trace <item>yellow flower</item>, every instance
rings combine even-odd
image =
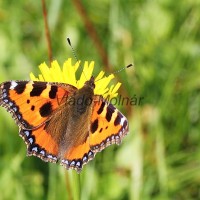
[[[93,73],[94,65],[94,61],[88,63],[87,60],[84,64],[83,70],[82,72],[79,80],[76,79],[76,74],[77,70],[81,67],[80,62],[80,61],[76,62],[73,66],[70,57],[68,60],[64,62],[62,69],[56,60],[51,63],[51,67],[49,67],[44,63],[40,64],[39,67],[41,74],[38,75],[37,79],[32,72],[30,75],[31,80],[36,81],[57,82],[59,82],[69,84],[74,86],[79,89],[83,86],[86,81],[90,79]],[[110,99],[117,96],[118,94],[117,92],[121,84],[119,82],[115,85],[108,86],[110,82],[114,77],[114,75],[112,74],[108,76],[104,76],[105,73],[102,71],[96,76],[95,81],[95,85],[94,94],[97,95],[101,95],[105,98],[109,98]]]

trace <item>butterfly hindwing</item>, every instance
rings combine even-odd
[[[84,164],[91,160],[95,157],[95,152],[94,152],[90,149],[89,140],[90,142],[89,133],[88,136],[85,141],[81,144],[73,146],[65,153],[64,157],[61,161],[61,165],[68,169],[71,168],[77,170],[77,172],[80,172]]]
[[[54,141],[52,137],[45,129],[45,124],[40,127],[36,129],[30,130],[25,129],[21,129],[19,135],[23,138],[27,145],[27,155],[29,156],[34,155],[40,158],[46,162],[57,162],[58,160],[57,156],[58,154],[58,144]]]

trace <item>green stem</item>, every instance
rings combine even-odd
[[[80,200],[81,196],[81,186],[80,173],[79,175],[76,171],[72,170],[68,170],[70,171],[66,171],[66,183],[68,194],[68,198],[71,200],[71,199],[76,200]]]

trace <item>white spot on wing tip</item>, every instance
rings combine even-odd
[[[10,89],[12,90],[19,84],[17,82],[13,81],[11,81],[11,84]]]
[[[50,159],[54,158],[53,157],[50,153],[47,157]]]
[[[39,148],[36,147],[32,148],[32,150],[33,151],[37,152],[39,150],[37,149]]]
[[[30,133],[28,132],[30,131],[24,131],[24,132],[26,135],[28,137]]]
[[[44,157],[45,153],[43,149],[41,152],[40,150],[40,155],[41,153]]]
[[[31,138],[28,139],[29,141],[31,145],[33,143],[33,139]]]
[[[123,125],[125,120],[127,119],[124,117],[123,117],[120,122],[120,125]]]

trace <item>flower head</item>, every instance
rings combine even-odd
[[[64,62],[62,69],[56,60],[51,63],[51,67],[49,67],[44,63],[40,64],[39,67],[41,74],[38,75],[37,79],[32,72],[30,75],[31,80],[36,81],[57,82],[59,82],[69,84],[74,86],[79,89],[83,87],[84,83],[91,78],[93,72],[94,66],[94,61],[90,62],[90,63],[86,61],[83,66],[83,70],[82,72],[79,80],[76,79],[76,74],[77,70],[81,67],[80,62],[80,61],[76,62],[73,66],[70,58]],[[97,95],[101,95],[105,98],[110,98],[110,99],[117,96],[118,94],[117,92],[121,84],[119,82],[115,85],[108,86],[110,82],[114,77],[114,75],[112,74],[108,76],[104,76],[105,72],[102,71],[96,76],[95,81],[95,85],[94,94]]]

